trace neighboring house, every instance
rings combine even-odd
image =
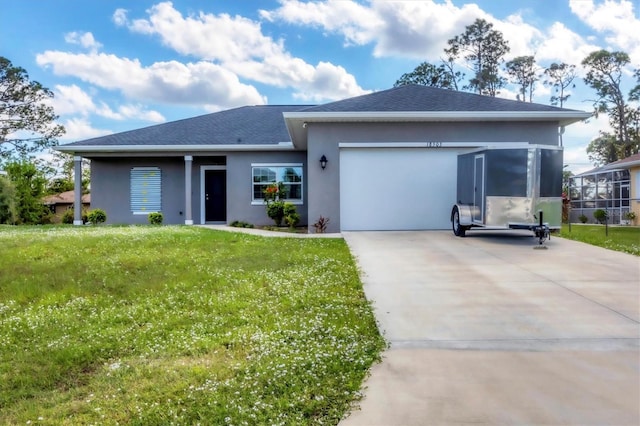
[[[105,209],[109,223],[146,223],[148,212],[161,211],[168,224],[231,223],[234,219],[260,225],[272,223],[266,215],[262,190],[270,182],[284,181],[290,201],[297,205],[302,221],[312,232],[314,222],[321,216],[330,218],[328,232],[347,230],[404,230],[449,228],[451,208],[456,201],[457,154],[488,146],[559,145],[559,133],[563,127],[591,116],[586,112],[421,86],[404,86],[318,106],[249,106],[58,146],[58,150],[76,154],[76,188],[80,187],[79,163],[83,157],[91,158],[92,207]]]
[[[46,196],[43,200],[43,204],[49,207],[54,215],[53,222],[58,223],[62,221],[62,217],[67,210],[74,207],[74,191],[67,191],[63,193]],[[90,206],[91,200],[91,194],[85,194],[81,196],[82,208],[87,210]]]
[[[589,222],[596,222],[592,212],[598,209],[606,210],[609,214],[610,223],[625,223],[625,213],[631,211],[635,213],[637,218],[640,218],[640,154],[636,154],[624,159],[593,169],[570,178],[571,222],[578,222],[581,215],[585,215]]]
[[[634,212],[636,217],[635,224],[640,223],[640,153],[637,153],[626,158],[610,164],[609,166],[617,168],[625,168],[629,170],[630,192],[630,208],[629,210]]]

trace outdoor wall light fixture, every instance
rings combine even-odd
[[[319,159],[322,170],[324,170],[325,169],[328,162],[328,161],[325,155],[321,155],[323,156]]]

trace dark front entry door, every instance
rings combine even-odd
[[[226,170],[205,170],[205,181],[204,185],[205,189],[205,222],[222,222],[226,221]]]

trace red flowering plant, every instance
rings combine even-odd
[[[562,194],[562,222],[564,223],[568,223],[570,219],[570,207],[571,207],[570,203],[571,201],[567,192],[563,191]]]
[[[285,215],[284,210],[284,200],[286,197],[286,190],[284,184],[281,182],[277,182],[269,185],[263,189],[264,200],[267,205],[266,210],[268,217],[274,220],[276,226],[281,226],[283,219]]]
[[[273,202],[284,200],[286,196],[286,191],[283,182],[277,182],[267,186],[262,190],[264,197],[265,202],[267,205]]]

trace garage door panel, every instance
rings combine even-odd
[[[346,230],[393,230],[448,229],[450,210],[455,201],[456,183],[457,151],[449,149],[421,149],[367,148],[343,148],[340,154],[340,203],[341,229]]]

